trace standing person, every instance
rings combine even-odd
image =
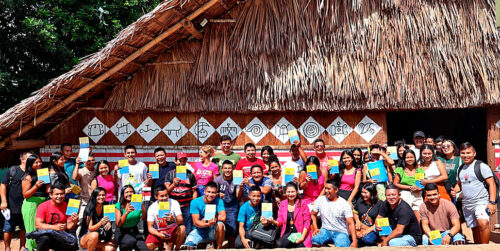
[[[269,159],[269,167],[270,173],[269,178],[271,179],[272,183],[272,190],[274,201],[276,208],[279,206],[281,200],[286,198],[284,188],[284,172],[282,172],[282,168],[279,159],[275,156],[277,155],[272,155]]]
[[[465,243],[465,239],[463,235],[460,234],[460,217],[454,204],[444,199],[440,198],[438,186],[433,183],[429,183],[424,187],[424,191],[427,201],[423,203],[419,211],[422,224],[422,229],[424,233],[422,240],[423,245],[433,244],[429,241],[430,231],[439,230],[441,234],[442,240],[441,244],[446,245],[452,244],[456,245]]]
[[[391,227],[392,231],[388,236],[382,236],[382,246],[416,246],[421,244],[422,236],[422,232],[418,221],[410,206],[400,198],[400,192],[398,188],[392,184],[387,186],[386,191],[386,201],[380,209],[379,214],[376,218],[388,218],[390,227]],[[377,231],[381,231],[381,228],[377,226]]]
[[[247,233],[250,228],[254,223],[259,222],[261,214],[261,199],[262,197],[260,188],[257,186],[251,186],[249,193],[249,200],[243,204],[239,210],[238,217],[238,222],[239,228],[238,235],[235,241],[235,247],[238,249],[248,248],[246,249],[254,248],[257,246],[261,246],[270,248],[268,245],[250,237]]]
[[[46,201],[49,195],[50,188],[50,184],[45,184],[43,180],[38,180],[37,170],[42,168],[43,164],[40,157],[32,153],[26,160],[26,171],[22,181],[22,194],[24,198],[21,211],[26,232],[29,233],[36,230],[35,221],[36,212],[38,207],[42,202]],[[26,247],[31,251],[36,250],[36,241],[32,239],[26,239]],[[4,240],[7,245],[7,243],[5,236]]]
[[[113,231],[111,227],[111,223],[109,217],[104,215],[103,205],[105,205],[106,192],[102,187],[97,187],[91,194],[87,206],[84,211],[83,217],[83,221],[89,231],[80,240],[81,247],[88,250],[101,249],[106,251],[111,250],[115,250],[115,244],[112,238]]]
[[[435,145],[436,153],[438,157],[443,157],[442,144],[445,140],[445,137],[440,135],[441,136],[436,137],[435,141]]]
[[[414,212],[417,219],[420,223],[420,215],[419,211],[422,204],[423,200],[421,193],[422,189],[416,186],[416,181],[415,177],[417,173],[425,174],[422,168],[417,167],[415,153],[411,149],[404,151],[403,156],[404,161],[402,167],[396,168],[395,172],[394,181],[394,185],[400,189],[401,198],[411,207]]]
[[[365,183],[361,190],[361,197],[357,201],[354,207],[354,215],[356,230],[357,232],[358,244],[360,247],[365,246],[377,246],[378,235],[375,229],[375,222],[380,210],[384,203],[378,199],[376,187],[373,183]]]
[[[175,161],[176,166],[186,166],[186,169],[194,173],[194,168],[188,162],[188,157],[186,153],[181,151],[176,154]]]
[[[60,150],[63,155],[65,159],[64,166],[64,170],[68,177],[71,184],[77,185],[78,183],[77,181],[72,178],[72,175],[74,170],[77,165],[79,169],[81,166],[77,164],[75,159],[71,157],[73,152],[72,149],[72,145],[69,143],[64,143],[60,146]],[[71,195],[66,197],[72,197],[70,198],[78,197],[74,194]]]
[[[243,181],[239,184],[233,184],[233,172],[234,166],[231,160],[225,160],[222,165],[222,175],[217,176],[214,182],[218,185],[219,196],[223,201],[226,212],[226,236],[228,239],[229,247],[234,247],[235,239],[238,234],[238,222],[237,224],[238,212],[239,200],[241,200],[241,197],[238,198],[238,192],[244,185]]]
[[[89,153],[87,161],[85,163],[83,168],[74,168],[72,175],[73,180],[78,181],[78,186],[82,189],[78,195],[81,200],[79,214],[80,224],[78,224],[76,235],[80,237],[84,233],[88,230],[84,228],[88,225],[83,223],[84,219],[83,215],[90,198],[90,196],[93,190],[91,185],[93,180],[96,175],[95,164],[95,158],[92,153]],[[76,158],[76,166],[80,166],[80,158]]]
[[[230,160],[233,164],[233,166],[236,166],[241,157],[240,155],[232,151],[232,147],[234,143],[231,139],[231,137],[227,135],[222,135],[220,139],[220,145],[222,152],[218,153],[213,157],[212,161],[218,165],[219,169],[219,173],[222,173],[222,166],[224,161],[226,160]]]
[[[235,169],[238,170],[243,170],[243,178],[250,178],[251,176],[251,170],[252,166],[256,165],[260,165],[263,169],[264,170],[264,174],[267,174],[267,170],[264,162],[256,157],[256,148],[254,144],[252,143],[248,143],[244,146],[245,158],[240,160],[239,160],[237,164]]]
[[[458,149],[455,143],[451,140],[443,140],[441,146],[441,153],[442,151],[441,157],[437,158],[442,161],[445,167],[448,177],[448,178],[444,183],[447,193],[451,195],[451,189],[453,189],[457,182],[457,176],[456,178],[458,167],[463,163],[459,155]]]
[[[295,173],[294,178],[296,177],[298,179],[302,170],[304,169],[304,160],[302,160],[298,147],[294,144],[292,144],[290,148],[290,151],[291,159],[287,161],[283,164],[283,167],[282,174],[286,168],[293,168],[295,169]],[[282,184],[285,185],[287,184]]]
[[[141,209],[135,209],[131,204],[131,196],[135,193],[134,188],[130,185],[124,185],[121,191],[120,198],[120,202],[116,203],[115,206],[116,227],[115,234],[115,240],[118,246],[121,251],[138,250],[137,243],[137,237],[140,233],[137,226],[141,220],[146,220],[146,214],[144,204],[143,204]]]
[[[411,148],[415,153],[418,159],[419,157],[420,159],[420,148],[425,144],[425,140],[426,138],[424,132],[420,131],[415,131],[413,137],[414,147]]]
[[[337,192],[339,188],[338,182],[331,180],[327,180],[325,184],[325,195],[319,197],[312,205],[311,211],[312,225],[311,229],[312,233],[312,245],[317,246],[321,246],[332,243],[337,247],[357,247],[357,240],[352,210],[350,205],[342,198],[338,196]],[[320,214],[321,222],[321,229],[318,228],[318,214]],[[352,242],[348,239],[350,234]]]
[[[445,199],[451,201],[451,198],[446,191],[444,184],[448,177],[445,167],[441,161],[437,159],[435,154],[434,149],[431,145],[424,144],[421,149],[421,156],[418,167],[424,170],[425,175],[425,179],[419,182],[424,186],[429,183],[433,183],[437,184],[440,190],[440,195]]]
[[[324,194],[324,190],[323,192],[326,177],[328,177],[327,172],[320,169],[320,162],[318,158],[314,156],[310,156],[305,162],[305,168],[301,172],[299,179],[299,188],[303,190],[303,203],[309,205],[314,201],[320,196]],[[315,165],[316,167],[318,179],[314,181],[311,176],[307,172],[306,167],[309,165]]]
[[[110,167],[109,163],[105,160],[101,160],[97,165],[98,174],[95,178],[91,183],[91,189],[93,190],[97,187],[103,187],[106,191],[106,197],[105,199],[107,204],[114,204],[114,196],[117,186],[118,180],[117,171],[112,175],[110,172]]]
[[[361,181],[361,170],[357,168],[357,164],[354,156],[350,150],[346,150],[341,153],[339,165],[339,173],[337,177],[340,182],[340,187],[338,191],[338,195],[344,199],[353,207],[353,201],[355,202],[357,196]]]
[[[176,168],[176,164],[172,162],[168,162],[166,159],[166,152],[164,148],[160,147],[159,147],[154,150],[154,155],[157,165],[158,163],[159,169],[159,178],[157,179],[153,179],[153,189],[158,186],[163,185],[164,185],[165,179],[168,173]]]
[[[194,172],[198,186],[198,193],[200,196],[204,196],[205,185],[209,182],[214,181],[215,177],[219,175],[219,168],[215,163],[211,162],[211,158],[214,153],[214,149],[209,145],[205,145],[200,148],[199,154],[200,154],[201,161],[196,163],[194,168]]]
[[[129,174],[120,174],[119,171],[122,168],[118,165],[114,166],[114,170],[117,175],[119,179],[119,191],[126,185],[131,185],[137,193],[142,193],[142,188],[147,185],[148,186],[152,186],[152,174],[148,173],[148,169],[146,165],[142,162],[136,160],[137,151],[135,146],[131,145],[127,145],[124,149],[125,152],[124,157],[128,160],[129,168]]]
[[[371,183],[376,184],[377,190],[378,195],[380,200],[385,201],[385,189],[388,184],[393,182],[393,175],[394,169],[392,169],[395,164],[394,160],[386,153],[382,149],[379,144],[374,144],[370,146],[370,156],[369,161],[365,160],[365,162],[362,173],[363,173],[363,183]],[[381,158],[381,156],[388,176],[388,182],[380,182],[376,179],[372,179],[372,178],[368,170],[368,163],[377,161]]]
[[[221,250],[225,234],[224,223],[226,220],[226,213],[223,202],[217,195],[217,184],[214,182],[209,182],[206,186],[205,195],[197,198],[192,201],[190,207],[190,211],[194,225],[194,229],[188,235],[184,244],[190,248],[196,248],[201,242],[214,241],[216,242],[216,248]],[[209,220],[204,220],[205,216],[205,209],[207,204],[212,204],[216,206],[215,217]]]
[[[326,153],[325,148],[325,144],[324,140],[318,138],[318,139],[314,140],[313,144],[316,157],[319,159],[320,163],[320,171],[328,173],[329,171],[329,160],[331,159]],[[302,148],[301,146],[301,142],[296,141],[292,143],[296,145],[297,145],[298,148],[302,159],[305,161],[307,160],[307,156],[305,152]]]
[[[470,142],[466,142],[460,145],[460,156],[464,164],[458,170],[457,179],[457,183],[452,194],[454,196],[461,191],[463,196],[462,201],[463,213],[466,221],[467,227],[472,228],[473,233],[474,243],[479,244],[487,244],[490,239],[490,234],[489,223],[490,215],[496,214],[497,204],[497,193],[492,170],[487,164],[475,159],[476,153],[474,146]],[[478,177],[479,173],[482,177]]]
[[[26,164],[27,158],[33,153],[29,152],[25,152],[20,155],[20,165],[10,167],[2,179],[0,186],[0,194],[2,203],[0,205],[0,210],[10,210],[10,219],[4,221],[3,236],[5,243],[5,250],[10,250],[11,239],[17,225],[20,229],[20,247],[24,247],[26,242],[25,234],[26,234],[22,213],[20,213],[23,202],[23,194],[18,192],[22,190],[22,181],[26,171]]]
[[[35,225],[38,230],[55,230],[49,235],[39,231],[30,233],[27,238],[36,238],[37,251],[46,251],[50,249],[55,250],[78,250],[78,246],[77,239],[71,234],[65,231],[70,231],[76,227],[78,220],[78,214],[74,213],[69,217],[65,215],[68,204],[64,201],[65,195],[65,187],[60,183],[56,183],[50,187],[50,194],[51,200],[41,203],[38,207],[36,214],[36,220]],[[55,238],[54,235],[58,235],[59,238]],[[60,241],[63,238],[65,242]]]
[[[434,142],[434,138],[429,135],[428,134],[425,140],[425,144],[427,144],[433,147],[434,147],[435,143]]]
[[[356,169],[357,168],[361,168],[362,170],[364,162],[363,161],[363,153],[361,149],[356,147],[354,148],[352,148],[351,151],[354,157],[355,161],[357,165]]]
[[[265,163],[265,168],[263,169],[270,170],[270,158],[271,156],[275,156],[273,148],[271,146],[265,145],[261,150],[261,157],[264,163]]]
[[[398,167],[402,167],[404,162],[404,158],[403,155],[405,151],[406,150],[410,148],[403,143],[401,142],[397,144],[396,145],[397,154],[398,158],[395,163],[396,168]]]
[[[64,171],[65,159],[64,155],[60,152],[56,152],[52,153],[50,160],[49,177],[50,175],[51,186],[52,186],[57,183],[58,183],[62,184],[65,188],[65,192],[66,196],[71,193],[71,182],[70,182],[68,174]]]
[[[251,167],[252,178],[249,179],[244,177],[243,182],[245,184],[244,188],[239,190],[238,196],[243,198],[243,202],[249,199],[250,188],[254,185],[260,186],[263,198],[261,199],[265,202],[272,202],[272,185],[273,187],[272,180],[269,178],[264,176],[262,167],[259,165],[255,165]]]

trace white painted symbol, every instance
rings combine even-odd
[[[109,128],[96,117],[95,117],[83,128],[83,132],[91,139],[96,143],[109,131]]]
[[[122,143],[135,132],[135,129],[125,117],[121,117],[110,129],[110,130],[117,139]]]
[[[297,129],[292,124],[283,117],[271,128],[271,133],[284,144],[288,141],[289,141],[288,131],[295,129]]]
[[[341,117],[337,117],[327,128],[326,131],[339,143],[341,143],[353,130]]]
[[[160,132],[162,130],[154,120],[149,117],[147,117],[141,124],[137,129],[137,131],[142,138],[148,143],[157,136]]]
[[[225,121],[221,123],[217,129],[217,131],[221,136],[226,135],[227,135],[232,138],[230,139],[232,140],[236,139],[240,134],[242,131],[242,130],[232,119],[228,117]]]
[[[175,144],[188,132],[188,130],[175,116],[163,129],[163,131],[170,140]]]
[[[309,143],[311,143],[321,135],[324,131],[324,127],[319,124],[314,118],[310,117],[300,126],[299,130],[302,135],[307,139]]]
[[[215,131],[215,129],[205,118],[201,117],[190,129],[189,131],[202,143],[204,143]]]
[[[268,135],[269,130],[256,116],[244,129],[245,132],[253,142],[257,144],[267,133]]]
[[[381,127],[377,124],[370,118],[366,116],[355,126],[354,131],[360,135],[366,142],[370,142],[376,135],[381,129]]]

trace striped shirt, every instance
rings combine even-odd
[[[187,170],[186,171],[187,180],[181,180],[177,186],[169,193],[169,197],[179,202],[181,208],[189,205],[193,197],[193,189],[197,188],[197,183],[195,177],[191,171]],[[176,169],[172,169],[165,177],[165,183],[172,184],[174,179],[176,176]]]

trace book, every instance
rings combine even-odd
[[[283,184],[285,187],[288,182],[293,182],[293,180],[295,176],[295,168],[291,167],[287,167],[286,169],[285,167],[285,171],[284,184]]]
[[[423,189],[424,187],[420,182],[421,179],[422,181],[425,177],[425,174],[423,173],[415,173],[415,185],[420,188]]]
[[[316,165],[308,165],[306,166],[307,170],[307,174],[311,176],[313,180],[317,180],[318,178],[317,173],[317,169]]]
[[[293,129],[288,131],[288,135],[290,139],[291,144],[293,144],[295,140],[296,141],[300,142],[300,137],[299,139],[298,133],[296,129]]]
[[[149,164],[149,171],[152,175],[152,178],[155,179],[159,179],[159,164]]]
[[[71,187],[72,192],[77,195],[81,192],[82,189],[78,186],[73,184]]]
[[[204,220],[207,221],[208,221],[214,218],[215,217],[216,209],[216,205],[214,204],[206,204],[205,211]]]
[[[80,148],[88,148],[90,147],[89,142],[89,137],[79,137]]]
[[[104,205],[103,208],[104,213],[104,217],[109,217],[110,221],[115,221],[115,205]]]
[[[158,215],[159,218],[163,218],[166,214],[170,214],[170,202],[168,201],[164,202],[159,202],[159,206]]]
[[[134,211],[141,210],[142,208],[142,203],[143,199],[142,194],[132,194],[131,202],[131,206],[135,207],[134,208]]]
[[[72,215],[74,213],[78,214],[78,213],[80,206],[80,200],[74,199],[69,199],[67,208],[66,213],[66,215]]]
[[[233,170],[233,185],[237,185],[241,184],[241,183],[243,180],[243,170]]]
[[[377,218],[376,221],[377,227],[378,225],[381,229],[381,231],[379,233],[380,236],[388,236],[392,231],[391,227],[390,227],[388,218]]]
[[[41,169],[37,169],[37,174],[38,180],[43,180],[45,184],[50,184],[49,168],[43,168]]]
[[[382,160],[377,160],[379,161],[371,162],[367,163],[368,168],[371,179],[376,179],[378,182],[379,183],[387,182],[388,181],[388,177],[386,169]]]
[[[273,208],[272,203],[262,203],[262,216],[263,216],[267,219],[272,218],[273,214]]]
[[[127,174],[129,174],[129,163],[127,159],[122,159],[124,160],[119,160],[118,163],[119,167],[121,167],[121,169],[119,171],[120,175]]]
[[[441,234],[439,230],[436,230],[429,232],[429,238],[430,242],[434,245],[441,245],[442,243],[442,238]]]
[[[331,159],[330,161],[329,159],[330,173],[331,174],[339,174],[339,161],[335,159]]]
[[[389,157],[390,157],[394,160],[395,160],[399,159],[397,151],[397,147],[395,146],[390,146],[386,148],[389,153]]]
[[[80,148],[78,157],[80,158],[82,162],[86,162],[88,160],[89,152],[90,154],[89,143],[89,138],[87,137],[81,137],[79,138]]]
[[[186,180],[187,178],[187,171],[186,166],[177,166],[176,169],[176,177],[181,179],[182,180]]]

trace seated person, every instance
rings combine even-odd
[[[371,183],[365,183],[361,190],[361,196],[356,203],[354,207],[354,216],[357,233],[358,241],[359,246],[377,246],[378,235],[375,229],[375,221],[378,215],[380,209],[384,204],[384,202],[378,199],[377,190],[375,185]]]
[[[184,241],[185,235],[185,227],[183,224],[183,218],[179,203],[175,200],[169,198],[166,186],[162,184],[156,187],[154,191],[154,195],[156,200],[149,208],[147,214],[147,223],[149,235],[147,237],[145,242],[148,249],[152,250],[156,248],[163,250],[166,246],[167,250],[172,250],[175,243],[175,250],[179,250]],[[169,214],[159,216],[159,202],[169,202],[170,212]]]
[[[400,190],[392,184],[387,186],[385,193],[387,199],[383,206],[381,207],[377,218],[388,218],[390,227],[391,227],[392,231],[388,236],[381,236],[382,242],[382,246],[416,246],[421,243],[422,233],[419,223],[411,207],[404,201],[400,198]],[[381,231],[381,227],[377,226],[377,231]]]
[[[339,182],[332,180],[325,181],[325,195],[319,197],[312,205],[311,217],[312,219],[312,246],[321,246],[332,243],[337,247],[357,247],[357,240],[352,210],[350,204],[344,199],[338,196],[337,192],[339,188]],[[320,215],[322,224],[321,229],[318,228],[317,219],[319,213]],[[352,244],[349,238],[349,233],[352,239]]]
[[[66,195],[64,186],[56,181],[51,187],[50,191],[51,199],[39,205],[37,211],[36,216],[35,225],[38,230],[55,230],[50,234],[41,234],[36,237],[37,250],[41,251],[50,250],[78,250],[78,245],[76,237],[66,232],[67,230],[71,230],[75,228],[78,222],[78,213],[73,213],[70,218],[66,216],[67,204],[64,200]],[[70,241],[71,243],[62,242],[53,237],[58,234],[63,239]]]
[[[439,189],[435,183],[429,183],[425,185],[424,190],[427,201],[422,204],[420,208],[420,212],[422,227],[424,234],[422,238],[422,245],[433,245],[429,240],[429,235],[430,231],[439,230],[441,234],[442,240],[441,245],[447,245],[452,244],[456,245],[465,243],[465,239],[463,235],[460,234],[460,217],[454,204],[446,199],[440,198]]]
[[[261,190],[259,186],[254,185],[250,187],[249,196],[249,200],[242,205],[239,211],[238,217],[239,229],[239,234],[235,241],[235,246],[237,249],[244,248],[252,248],[258,244],[263,245],[263,243],[257,243],[256,240],[251,240],[247,233],[250,228],[254,222],[260,221],[261,204]]]
[[[263,167],[259,165],[253,165],[251,168],[251,178],[244,178],[243,183],[245,184],[244,188],[238,191],[238,197],[242,197],[245,202],[249,199],[249,192],[251,186],[255,185],[260,186],[263,199],[263,202],[272,202],[272,188],[273,184],[270,178],[264,176]]]
[[[191,201],[190,207],[194,228],[189,234],[186,239],[185,245],[189,248],[196,248],[199,244],[203,242],[216,241],[216,248],[221,249],[224,241],[225,231],[224,225],[226,220],[226,214],[223,201],[217,196],[218,194],[217,184],[211,180],[205,187],[205,194],[201,197],[199,197]],[[208,204],[216,205],[215,217],[209,220],[205,220],[205,209]]]

